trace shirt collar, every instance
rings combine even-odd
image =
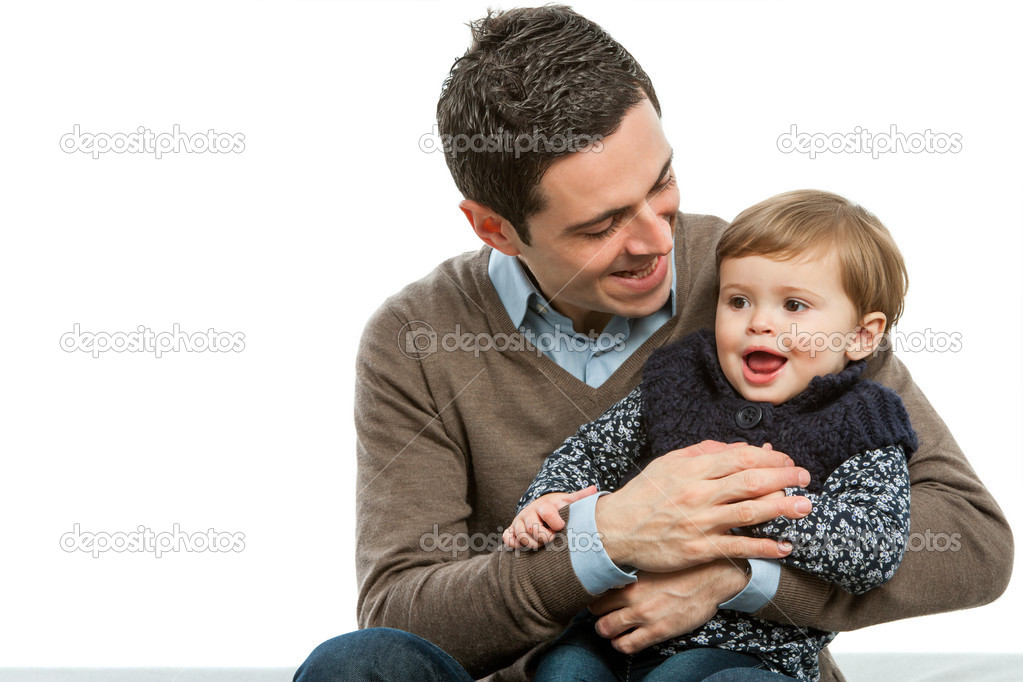
[[[493,249],[490,255],[488,266],[488,274],[515,328],[521,327],[528,307],[534,304],[550,307],[544,296],[534,285],[525,272],[523,265],[517,257],[507,255]],[[676,277],[674,251],[674,246],[668,260],[671,266],[672,285],[669,295],[672,318],[676,313]]]

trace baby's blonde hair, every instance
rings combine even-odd
[[[723,234],[717,246],[716,258],[718,269],[724,259],[751,256],[763,256],[778,260],[787,260],[815,253],[836,253],[841,267],[841,280],[846,294],[856,308],[858,317],[877,310],[887,317],[886,331],[896,324],[903,312],[905,295],[908,288],[908,276],[903,258],[890,233],[877,217],[865,209],[836,194],[817,190],[797,190],[776,195],[741,212]]]

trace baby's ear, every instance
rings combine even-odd
[[[880,312],[876,311],[864,315],[859,322],[854,333],[852,340],[847,347],[845,354],[849,360],[859,360],[865,358],[875,351],[881,341],[887,320],[886,316]]]

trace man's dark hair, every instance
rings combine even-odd
[[[563,5],[489,12],[485,18],[469,23],[474,41],[466,54],[455,62],[443,86],[436,113],[447,164],[462,196],[487,206],[510,222],[525,245],[530,243],[528,218],[547,206],[538,186],[546,170],[560,157],[589,147],[592,151],[600,148],[599,140],[618,130],[627,111],[646,97],[660,116],[660,106],[649,78],[631,54],[598,25]]]

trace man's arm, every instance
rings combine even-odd
[[[477,678],[510,664],[535,645],[551,637],[591,599],[574,574],[568,553],[560,542],[536,551],[504,551],[497,536],[494,545],[470,550],[470,540],[487,534],[470,531],[471,503],[470,454],[462,451],[445,430],[445,405],[434,404],[422,363],[402,356],[394,342],[406,322],[385,306],[369,322],[358,353],[355,404],[358,461],[357,492],[356,564],[359,583],[358,618],[360,627],[386,626],[418,634],[444,649]]]
[[[914,382],[905,366],[888,352],[868,363],[869,377],[895,390],[902,397],[921,444],[909,462],[911,489],[911,533],[909,547],[897,572],[889,582],[862,595],[852,595],[816,577],[789,567],[783,567],[775,599],[754,614],[762,618],[833,631],[850,630],[888,621],[979,606],[993,601],[1004,591],[1012,570],[1013,537],[1003,513],[972,469],[948,429]],[[915,537],[941,539],[917,552]]]

